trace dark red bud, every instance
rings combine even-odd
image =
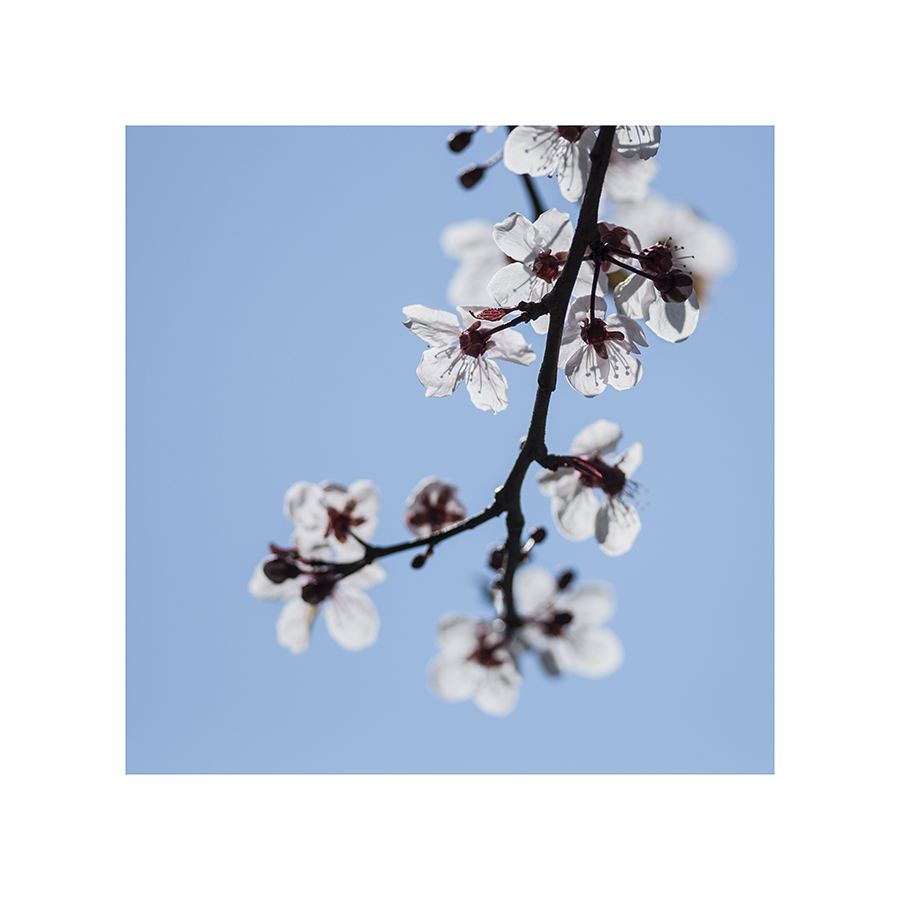
[[[474,166],[459,172],[459,181],[464,188],[470,189],[480,181],[486,170],[484,166]]]

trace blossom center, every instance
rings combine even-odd
[[[345,543],[350,533],[350,529],[362,524],[366,521],[365,517],[353,516],[352,513],[357,503],[356,499],[351,499],[343,510],[339,510],[327,505],[328,523],[325,534],[326,537],[333,536],[340,543]]]
[[[625,473],[616,466],[611,466],[600,458],[588,457],[581,457],[576,465],[581,483],[587,487],[602,489],[608,496],[613,497],[622,492],[625,487],[627,480]]]
[[[558,135],[571,143],[577,142],[582,136],[587,126],[557,126]]]
[[[582,324],[581,333],[582,340],[587,344],[593,347],[601,358],[608,359],[608,353],[605,343],[609,341],[625,341],[625,335],[620,332],[607,330],[604,322],[598,318],[592,321],[585,319]]]
[[[421,527],[428,526],[431,531],[440,530],[446,526],[461,521],[465,515],[457,510],[451,510],[447,508],[452,496],[452,490],[444,487],[434,500],[426,494],[421,497],[421,501],[423,508],[409,517],[408,524],[414,527]]]
[[[492,635],[485,635],[478,638],[478,644],[475,649],[466,659],[486,668],[495,668],[503,665],[504,660],[496,658],[495,654],[502,644],[494,642],[488,643],[488,640]]]
[[[465,355],[476,358],[480,356],[488,349],[493,346],[489,333],[480,331],[480,322],[476,322],[460,334],[459,341],[461,349]]]
[[[549,284],[553,283],[559,276],[568,255],[567,251],[562,251],[553,255],[548,249],[541,252],[535,260],[532,266],[532,270],[535,276]]]
[[[542,623],[542,629],[546,635],[556,637],[560,636],[563,632],[564,627],[572,622],[574,617],[570,612],[556,612],[553,616],[553,618]]]

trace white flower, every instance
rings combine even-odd
[[[641,253],[642,272],[632,274],[614,288],[614,297],[617,309],[622,314],[635,319],[644,319],[649,329],[668,342],[680,342],[686,340],[696,328],[699,318],[699,301],[693,287],[693,278],[683,270],[674,266],[672,250],[664,245],[656,244]]]
[[[626,157],[638,157],[645,160],[655,156],[659,149],[661,130],[660,126],[629,126],[619,125],[616,130],[613,143],[613,149]]]
[[[656,178],[660,168],[654,159],[643,159],[636,155],[627,157],[613,149],[603,184],[603,196],[617,203],[635,203],[643,200],[648,196],[650,182]]]
[[[694,280],[694,287],[701,305],[713,291],[716,282],[731,271],[735,263],[735,251],[733,241],[724,229],[700,216],[686,204],[670,202],[659,195],[653,194],[639,203],[631,203],[618,208],[616,214],[617,222],[635,232],[645,247],[669,242],[684,249],[684,253],[689,255],[684,263]]]
[[[410,319],[403,324],[432,347],[423,353],[416,375],[426,389],[426,397],[442,397],[450,395],[465,381],[475,407],[495,413],[507,407],[507,383],[494,358],[529,366],[536,356],[520,334],[506,329],[492,334],[485,322],[475,318],[467,308],[457,307],[464,326],[450,313],[416,304],[404,308],[403,313]]]
[[[261,599],[273,599],[286,601],[278,620],[276,628],[278,643],[297,655],[308,648],[312,623],[321,606],[327,631],[339,645],[350,650],[360,650],[372,645],[377,637],[379,626],[378,612],[371,600],[360,588],[368,587],[383,581],[386,573],[377,562],[341,578],[333,573],[304,571],[286,552],[266,557],[256,568],[249,583],[250,593]]]
[[[466,515],[466,510],[456,497],[456,487],[431,477],[421,480],[406,502],[405,524],[418,537],[425,537],[463,520]]]
[[[642,377],[641,362],[630,355],[641,353],[635,345],[648,346],[639,324],[628,317],[615,314],[606,316],[606,302],[601,298],[595,298],[595,320],[590,322],[590,296],[578,297],[569,308],[561,343],[558,366],[564,370],[571,386],[587,397],[593,397],[602,392],[608,384],[617,390],[623,390],[634,386]]]
[[[594,143],[596,126],[523,126],[519,125],[509,134],[504,145],[504,163],[513,173],[535,176],[549,176],[556,172],[560,189],[565,199],[574,202],[580,201],[584,193],[590,170],[590,153]]]
[[[284,514],[296,527],[292,538],[300,554],[308,558],[348,561],[361,558],[364,554],[364,548],[356,538],[368,543],[377,527],[376,513],[379,505],[378,488],[369,480],[359,480],[350,485],[349,489],[332,482],[323,482],[318,485],[300,481],[289,488],[284,499]]]
[[[540,474],[538,481],[541,491],[551,498],[551,511],[557,526],[563,536],[576,542],[594,536],[606,555],[617,556],[630,550],[641,527],[637,511],[622,499],[631,495],[633,487],[628,481],[643,459],[642,445],[636,442],[621,454],[613,455],[621,434],[620,426],[605,420],[599,420],[581,431],[575,438],[569,452],[570,465]]]
[[[621,666],[624,656],[623,648],[617,636],[610,629],[600,627],[611,618],[615,610],[615,602],[610,589],[603,585],[584,585],[575,590],[560,588],[559,583],[547,570],[536,566],[525,566],[517,570],[514,579],[514,593],[517,608],[524,621],[517,635],[525,644],[539,652],[545,668],[552,673],[571,671],[589,677],[602,677],[610,674]]]
[[[551,289],[563,269],[574,234],[574,228],[567,213],[552,209],[544,213],[534,223],[516,212],[494,227],[494,239],[501,252],[515,261],[496,272],[488,285],[488,291],[497,303],[504,308],[516,307],[520,302],[533,302],[541,300]],[[593,279],[593,265],[586,261],[581,264],[573,290],[574,295],[590,293]],[[545,334],[549,326],[549,316],[544,316],[531,322],[537,334]],[[598,276],[598,290],[601,295],[606,292],[607,284],[604,275]]]
[[[448,225],[441,234],[441,247],[445,255],[461,262],[448,284],[447,297],[453,307],[462,306],[487,306],[493,303],[486,286],[497,272],[511,261],[498,247],[493,238],[493,225],[487,220],[470,220],[460,223]]]
[[[460,615],[452,615],[443,619],[439,627],[437,643],[442,652],[430,662],[429,671],[431,686],[438,695],[451,703],[471,699],[481,711],[501,717],[511,712],[517,703],[521,677],[507,645],[504,631],[496,631],[492,623]]]

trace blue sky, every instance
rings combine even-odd
[[[458,158],[445,149],[446,128],[145,128],[127,130],[127,766],[129,772],[468,773],[754,773],[773,769],[773,269],[773,194],[773,128],[664,128],[655,190],[673,201],[686,201],[729,232],[737,248],[737,266],[720,284],[693,337],[675,346],[649,336],[643,381],[632,390],[587,400],[561,381],[551,406],[547,439],[551,452],[565,452],[577,431],[600,417],[620,423],[625,441],[644,444],[642,532],[630,553],[611,560],[592,543],[572,544],[557,534],[530,472],[523,497],[528,524],[549,526],[534,562],[612,584],[619,603],[610,626],[625,644],[625,665],[608,679],[548,678],[527,658],[519,707],[502,721],[486,716],[469,703],[450,705],[430,694],[425,676],[438,619],[446,612],[487,613],[480,595],[486,549],[504,533],[497,522],[444,544],[420,572],[403,555],[385,560],[388,580],[369,591],[382,616],[379,642],[358,654],[338,648],[318,622],[309,652],[296,658],[274,641],[278,606],[250,597],[246,582],[270,541],[286,544],[291,528],[280,512],[284,490],[296,481],[373,479],[383,495],[377,542],[403,541],[402,503],[423,475],[454,481],[470,512],[482,508],[505,477],[530,417],[536,369],[506,366],[511,406],[496,416],[475,409],[463,390],[447,399],[427,399],[414,373],[424,345],[402,327],[402,307],[415,302],[446,309],[446,285],[456,266],[440,252],[439,235],[448,223],[531,212],[518,178],[498,166],[468,193],[453,178],[458,166],[484,160],[502,144],[502,134],[482,135]],[[550,181],[540,181],[545,205],[573,211]],[[539,353],[543,339],[527,335]]]

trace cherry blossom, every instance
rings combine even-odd
[[[460,263],[447,288],[447,297],[453,307],[462,306],[486,306],[493,302],[487,290],[488,283],[500,269],[513,261],[498,248],[493,236],[493,225],[487,220],[469,220],[447,226],[441,234],[440,243],[444,254]]]
[[[656,178],[660,168],[654,159],[643,159],[637,155],[628,157],[614,149],[611,152],[610,161],[603,183],[603,193],[605,197],[617,203],[636,203],[644,200],[648,195],[650,182]]]
[[[564,198],[572,202],[580,201],[584,193],[590,169],[590,152],[594,143],[596,126],[517,126],[507,137],[504,147],[504,163],[513,173],[535,176],[549,176],[556,172],[558,183]]]
[[[284,513],[296,526],[292,539],[300,554],[308,558],[347,561],[361,558],[365,550],[360,541],[369,542],[377,525],[376,514],[380,500],[377,487],[369,480],[359,480],[350,485],[349,489],[332,482],[323,482],[318,485],[306,482],[298,482],[289,488],[284,497]]]
[[[310,571],[288,551],[280,550],[258,564],[249,583],[250,593],[257,598],[286,601],[276,624],[277,642],[296,655],[308,649],[312,624],[321,606],[326,628],[336,642],[347,650],[360,650],[372,645],[376,640],[379,628],[379,618],[374,603],[361,589],[384,581],[385,572],[377,562],[344,576],[326,570]]]
[[[634,386],[642,377],[641,362],[632,356],[641,354],[636,344],[647,347],[647,343],[640,325],[632,319],[618,314],[606,315],[606,302],[601,298],[595,298],[594,309],[595,317],[591,319],[591,296],[576,298],[569,308],[560,348],[558,367],[565,370],[567,379],[574,389],[588,397],[597,396],[608,384],[617,390],[623,390]]]
[[[485,327],[486,323],[474,317],[471,311],[481,311],[476,307],[457,307],[460,319],[450,313],[416,304],[404,308],[403,312],[409,319],[404,324],[431,347],[423,355],[416,372],[429,397],[442,397],[450,395],[465,381],[472,401],[477,408],[497,412],[507,407],[507,381],[494,360],[498,359],[528,366],[537,357],[521,335],[513,331]]]
[[[561,273],[574,235],[574,229],[568,214],[554,208],[543,213],[534,223],[516,212],[494,227],[494,239],[501,252],[515,261],[496,272],[488,285],[488,291],[500,307],[511,308],[521,303],[539,301],[549,292]],[[585,261],[581,266],[572,292],[577,295],[591,292],[594,273],[592,263]],[[549,316],[543,316],[531,322],[534,329],[538,334],[545,334],[549,326]],[[598,274],[598,287],[601,294],[605,293],[607,286],[605,277]]]
[[[569,540],[581,541],[594,536],[606,555],[617,556],[629,551],[642,526],[637,511],[624,500],[633,495],[634,487],[629,480],[643,459],[643,449],[641,443],[635,443],[622,453],[615,454],[616,446],[621,438],[621,430],[617,424],[604,420],[599,420],[581,431],[574,439],[564,465],[553,471],[548,471],[538,476],[540,490],[551,498],[551,511],[560,533]]]
[[[614,299],[619,313],[635,319],[644,319],[648,328],[658,336],[669,342],[683,342],[695,331],[699,318],[699,304],[690,275],[675,265],[671,248],[659,243],[642,252],[640,260],[642,267],[641,271],[633,273],[614,288]]]
[[[670,202],[658,194],[652,194],[640,202],[620,206],[616,212],[616,222],[636,232],[644,247],[656,244],[684,247],[689,255],[683,262],[693,279],[698,300],[701,306],[713,291],[716,282],[731,271],[735,263],[735,251],[733,241],[724,229],[699,215],[687,204]]]
[[[421,480],[406,502],[405,524],[418,537],[425,537],[461,521],[466,517],[466,510],[457,498],[457,488],[432,477]]]
[[[470,698],[481,711],[497,716],[503,716],[511,712],[517,703],[521,678],[501,624],[481,620],[461,615],[451,615],[443,619],[439,626],[437,641],[441,653],[430,662],[429,669],[430,682],[434,691],[445,700],[455,703]]]
[[[539,652],[545,669],[552,674],[570,671],[589,677],[602,677],[610,674],[621,666],[624,654],[620,640],[611,630],[601,627],[613,616],[615,603],[611,590],[603,584],[582,585],[576,589],[568,588],[572,572],[557,580],[547,570],[530,564],[517,570],[513,581],[517,608],[524,621],[517,635],[523,643]]]

